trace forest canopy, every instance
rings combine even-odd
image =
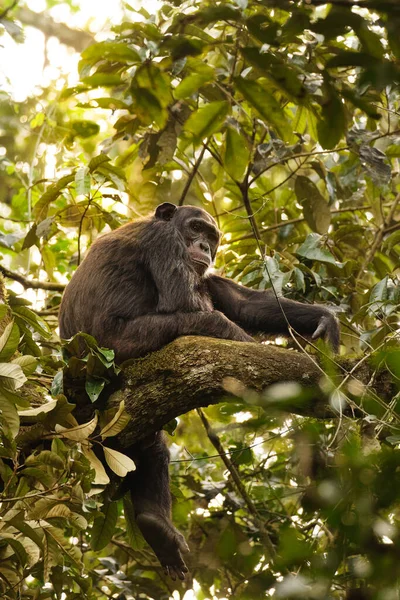
[[[399,344],[400,270],[400,6],[397,0],[269,0],[120,2],[112,10],[84,0],[4,0],[0,8],[0,123],[0,525],[0,596],[7,600],[134,600],[207,600],[279,598],[399,600],[400,511],[400,348]],[[62,292],[95,238],[151,211],[162,202],[203,207],[215,218],[223,235],[214,270],[248,287],[331,308],[341,322],[341,350],[336,358],[322,341],[311,344],[295,335],[266,341],[245,352],[236,343],[187,337],[121,370],[112,353],[87,335],[60,343],[57,318]],[[189,574],[183,583],[169,580],[138,532],[129,495],[117,497],[121,479],[136,466],[124,453],[124,445],[144,437],[155,426],[164,428],[170,436],[173,519],[190,544]],[[29,84],[40,56],[39,80]]]

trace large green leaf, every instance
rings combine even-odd
[[[241,181],[244,175],[250,159],[250,151],[248,147],[248,143],[246,138],[238,132],[236,128],[231,126],[227,128],[226,134],[225,145],[224,165],[226,170],[233,179],[237,181]]]
[[[334,148],[342,138],[346,129],[346,120],[344,104],[333,88],[329,87],[325,98],[322,102],[321,111],[321,117],[318,121],[317,127],[318,133],[318,140],[323,148],[330,149]]]
[[[116,42],[105,41],[101,42],[98,42],[87,47],[81,54],[82,59],[92,62],[95,61],[102,61],[106,60],[111,61],[133,63],[141,62],[139,53],[129,45],[123,42]]]
[[[295,183],[295,191],[298,201],[302,205],[304,217],[312,230],[318,233],[323,234],[327,232],[331,221],[331,215],[329,207],[325,199],[320,192],[317,187],[308,177],[302,176],[297,176]]]
[[[293,136],[293,132],[281,106],[265,85],[262,85],[255,81],[245,79],[241,77],[235,79],[235,83],[237,88],[245,99],[253,106],[266,123],[272,126],[276,131],[280,138],[286,141],[292,140]]]
[[[303,244],[300,246],[296,252],[296,254],[300,256],[314,261],[333,264],[339,266],[333,255],[325,248],[321,246],[323,241],[322,236],[316,233],[310,233],[307,237]]]
[[[93,551],[97,552],[103,549],[110,541],[115,531],[118,514],[118,506],[117,502],[108,502],[103,507],[103,514],[95,519],[92,529],[91,536],[91,547]]]
[[[185,125],[185,130],[192,136],[194,144],[199,144],[207,137],[220,130],[225,121],[230,109],[230,104],[226,101],[222,101],[220,102],[212,102],[200,108],[190,116]]]

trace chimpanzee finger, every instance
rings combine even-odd
[[[314,340],[319,338],[325,335],[327,331],[327,322],[326,317],[322,317],[315,331],[312,335],[312,339]]]

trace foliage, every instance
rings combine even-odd
[[[399,143],[400,11],[397,0],[323,3],[318,0],[237,0],[216,2],[166,1],[156,15],[126,6],[124,20],[103,40],[83,50],[79,64],[80,84],[58,91],[55,85],[42,89],[38,96],[19,103],[3,92],[0,100],[0,243],[3,269],[13,282],[7,301],[3,290],[0,307],[0,475],[2,483],[0,514],[0,593],[5,599],[36,599],[170,598],[174,590],[194,589],[193,598],[370,598],[385,600],[398,598],[400,454],[399,415],[400,350],[398,344],[400,229]],[[327,373],[328,391],[335,405],[355,402],[362,407],[362,418],[321,421],[279,415],[239,401],[210,408],[205,411],[215,433],[209,436],[195,413],[181,416],[171,448],[175,522],[189,540],[191,578],[183,584],[167,580],[136,529],[130,499],[112,500],[106,482],[135,468],[131,461],[106,444],[128,424],[123,405],[112,413],[103,410],[91,421],[79,425],[73,415],[74,406],[63,394],[60,376],[79,377],[92,401],[96,400],[113,372],[113,356],[87,336],[85,358],[74,357],[74,341],[67,344],[64,363],[55,329],[60,292],[31,285],[39,280],[64,284],[69,278],[95,236],[149,211],[165,200],[204,206],[216,218],[225,238],[215,267],[243,284],[260,289],[271,288],[292,298],[331,304],[342,321],[342,354],[364,354],[360,361],[373,365],[372,387],[382,368],[392,373],[394,390],[389,402],[360,386],[345,367]],[[22,43],[21,27],[13,28],[13,10],[0,14],[0,28]],[[49,163],[57,166],[57,178],[48,177]]]

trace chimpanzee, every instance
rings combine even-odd
[[[220,240],[220,233],[214,219],[202,209],[191,206],[178,207],[170,203],[162,203],[151,217],[127,224],[97,239],[65,290],[60,311],[60,333],[62,338],[68,338],[80,331],[93,335],[101,345],[114,349],[117,362],[156,351],[179,336],[200,335],[245,342],[255,342],[249,333],[261,332],[284,334],[288,332],[288,323],[297,332],[313,339],[324,337],[336,351],[339,345],[339,330],[337,321],[328,309],[319,305],[308,305],[282,298],[278,301],[272,292],[249,289],[208,271],[213,263]],[[169,454],[162,432],[157,432],[152,440],[136,445],[132,450],[137,466],[132,478],[131,491],[137,523],[144,537],[155,552],[166,573],[183,579],[187,569],[180,553],[188,550],[185,540],[172,524],[168,469]]]

